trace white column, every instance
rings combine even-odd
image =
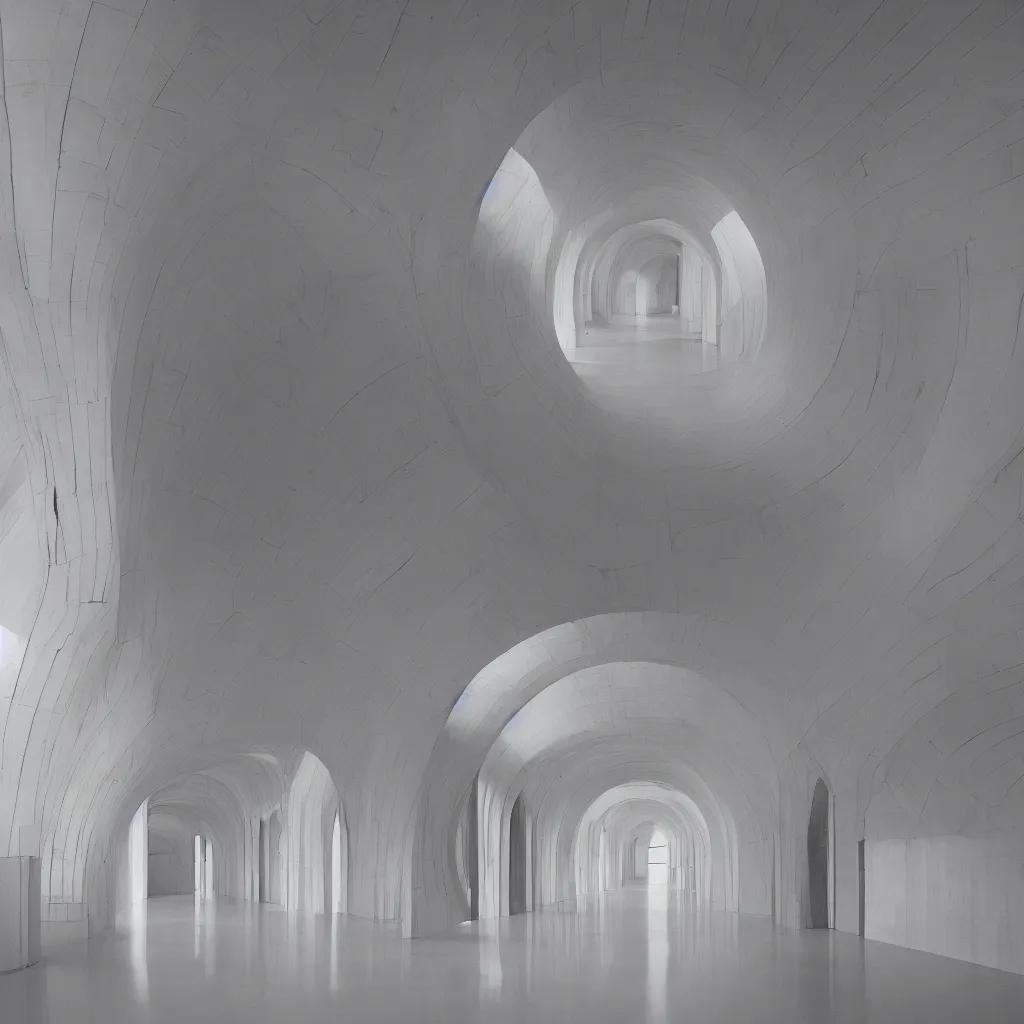
[[[40,955],[40,923],[41,885],[40,860],[35,857],[0,857],[0,973],[11,972],[38,962]]]

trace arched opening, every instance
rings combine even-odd
[[[258,850],[258,902],[263,903],[269,902],[269,872],[268,868],[269,844],[268,823],[266,819],[261,819],[259,823]]]
[[[758,731],[733,699],[699,675],[673,665],[605,660],[603,648],[587,654],[593,663],[564,675],[540,661],[556,679],[535,692],[534,653],[519,645],[473,680],[451,710],[443,741],[432,756],[439,781],[424,791],[412,853],[407,935],[428,935],[472,919],[471,871],[479,868],[480,917],[497,917],[508,912],[509,826],[514,801],[521,792],[526,809],[528,908],[534,909],[595,896],[604,889],[629,887],[647,877],[648,846],[656,822],[668,837],[669,887],[683,882],[682,863],[700,900],[719,904],[725,909],[765,914],[770,908],[767,880],[771,878],[770,850],[757,837],[769,833],[772,821],[734,813],[741,802],[734,776],[721,761],[722,740],[708,735],[712,712],[729,723],[731,739],[752,788],[772,777],[760,760],[769,755]],[[633,733],[648,704],[667,722],[641,737]],[[460,751],[469,751],[456,776],[443,766]],[[579,731],[579,708],[588,708],[587,733]],[[642,745],[638,757],[624,747],[623,737]],[[540,634],[546,640],[560,635],[561,628]],[[740,871],[739,849],[750,852]],[[610,623],[601,617],[602,641]],[[619,690],[624,699],[608,699]]]
[[[339,848],[343,852],[346,846],[341,815],[343,811],[337,791],[328,769],[313,753],[307,751],[302,754],[288,788],[284,811],[287,837],[282,853],[282,863],[287,884],[282,888],[285,898],[280,901],[290,909],[319,913],[332,912],[334,898],[332,886],[332,853],[333,827],[337,820],[339,831]],[[338,890],[345,891],[344,873],[339,866]]]
[[[655,828],[651,835],[647,851],[647,886],[667,885],[669,880],[668,847],[668,840],[664,832],[659,828]]]
[[[260,837],[259,862],[259,886],[260,902],[279,904],[283,902],[281,888],[281,846],[282,832],[280,812],[276,810],[266,819],[261,820],[259,833]]]
[[[526,913],[526,873],[527,851],[525,814],[523,804],[523,797],[520,792],[513,805],[509,825],[509,914]]]
[[[829,911],[829,821],[830,795],[827,785],[819,778],[815,786],[812,798],[807,837],[809,901],[809,928],[830,928]]]
[[[556,333],[574,368],[588,379],[612,372],[644,373],[652,360],[658,367],[653,374],[664,381],[665,374],[686,376],[716,369],[719,365],[719,311],[724,265],[710,233],[702,243],[684,226],[662,218],[627,225],[609,232],[608,226],[596,225],[592,237],[567,247],[562,257],[568,261],[560,284],[573,290],[573,323],[556,324]],[[734,278],[729,296],[745,294]],[[730,331],[747,322],[734,316]],[[759,325],[750,317],[751,331]],[[568,301],[558,307],[568,309]]]

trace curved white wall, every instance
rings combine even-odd
[[[857,930],[856,843],[878,843],[878,880],[896,886],[898,850],[939,852],[950,880],[975,875],[994,893],[1023,821],[1006,765],[1016,757],[1017,717],[1001,704],[1024,687],[1019,610],[1023,353],[1020,336],[1022,18],[1010,4],[778,3],[628,5],[494,2],[471,9],[418,0],[405,7],[246,9],[219,0],[54,8],[13,0],[0,15],[4,63],[0,132],[0,672],[0,848],[41,857],[45,906],[87,908],[93,929],[111,919],[119,845],[138,805],[183,779],[257,752],[316,753],[348,813],[351,911],[428,930],[460,917],[457,873],[449,863],[451,819],[512,713],[585,661],[666,663],[697,674],[756,721],[777,790],[746,796],[743,767],[704,780],[736,820],[738,906],[768,902],[791,925],[804,919],[806,819],[814,780],[825,777],[835,797],[837,926]],[[573,308],[575,270],[588,238],[665,217],[721,256],[722,346],[738,356],[715,371],[602,389],[576,375],[559,343]],[[948,921],[941,950],[1024,971],[1019,914],[980,945],[962,941],[967,925],[937,885],[907,900],[909,920],[885,934],[918,945],[925,921]],[[481,196],[513,146],[536,203],[507,202],[489,223]],[[728,228],[733,210],[746,226],[763,266],[763,301],[737,300],[728,279],[761,281],[748,240]],[[771,893],[745,892],[744,856],[774,865]],[[225,854],[233,886],[250,891],[252,874],[242,844]],[[495,697],[478,679],[515,680]]]

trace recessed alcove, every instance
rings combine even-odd
[[[760,346],[766,325],[767,299],[764,267],[755,241],[736,210],[728,212],[706,232],[686,226],[688,212],[684,205],[675,215],[680,219],[656,218],[625,225],[609,233],[599,222],[581,244],[579,236],[567,241],[559,257],[561,272],[555,275],[554,288],[572,289],[571,298],[556,294],[552,301],[559,344],[578,375],[607,387],[617,378],[633,377],[654,389],[671,385],[677,377],[708,372],[754,356]],[[615,220],[615,205],[603,212],[602,221]],[[571,308],[571,323],[565,314]]]

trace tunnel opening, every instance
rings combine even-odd
[[[523,803],[523,797],[521,792],[514,802],[509,821],[509,911],[510,915],[525,913],[527,909],[526,896],[526,871],[527,851],[525,813]]]
[[[635,414],[638,403],[657,420],[671,419],[695,378],[756,357],[767,329],[768,289],[765,266],[755,238],[733,204],[717,185],[697,174],[680,176],[676,167],[668,178],[620,195],[613,186],[598,191],[590,203],[567,203],[549,169],[548,148],[556,145],[547,113],[539,115],[505,156],[490,183],[476,219],[473,266],[477,281],[467,307],[474,322],[489,325],[509,320],[508,330],[517,338],[531,322],[531,337],[552,339],[598,405],[627,417]]]
[[[347,912],[347,859],[340,813],[336,813],[334,819],[331,838],[331,912],[337,914]]]
[[[260,902],[272,904],[283,904],[281,878],[281,843],[282,829],[280,812],[276,809],[269,817],[260,821],[260,843],[259,880]]]
[[[829,829],[830,795],[827,785],[819,778],[816,783],[812,798],[807,835],[808,880],[809,892],[809,928],[826,929],[830,927],[829,901],[829,873],[830,865],[829,846],[830,840]]]
[[[664,219],[633,224],[583,245],[570,281],[569,267],[558,279],[560,287],[573,289],[572,299],[555,300],[556,310],[573,310],[572,323],[555,323],[559,341],[575,371],[583,376],[609,373],[636,374],[648,365],[657,364],[656,373],[700,373],[720,367],[719,326],[721,259],[699,244],[683,225]]]
[[[178,816],[150,811],[148,818],[148,860],[147,898],[188,895],[194,891],[194,836],[189,834],[188,824]]]

